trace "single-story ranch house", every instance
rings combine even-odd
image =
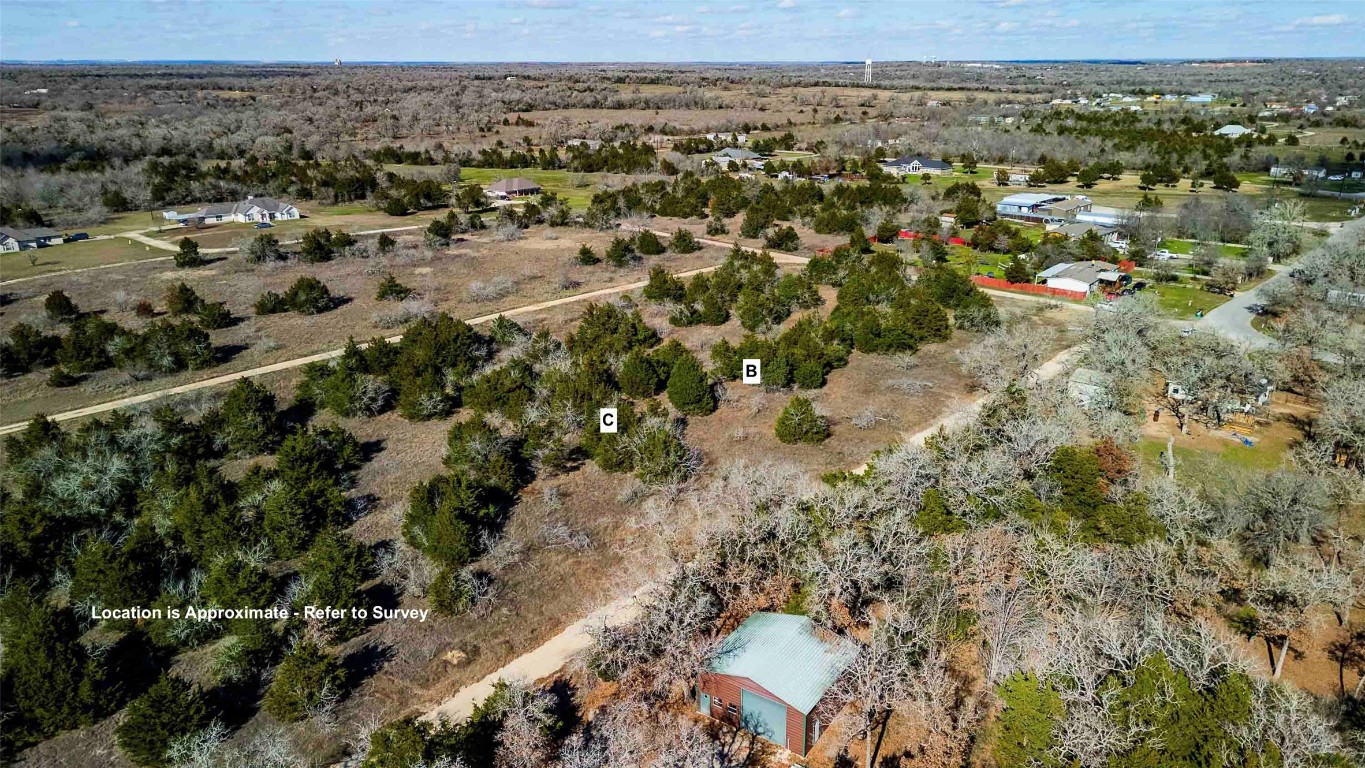
[[[1228,124],[1214,131],[1214,135],[1230,138],[1238,138],[1244,135],[1253,133],[1256,131],[1237,124]]]
[[[8,227],[0,227],[0,251],[9,252],[34,249],[64,243],[64,238],[59,232],[45,227],[25,229],[19,229]]]
[[[1124,242],[1121,231],[1115,227],[1085,222],[1072,222],[1055,228],[1049,231],[1064,235],[1071,239],[1080,239],[1093,231],[1098,235],[1101,241],[1112,247],[1118,247]]]
[[[540,194],[542,190],[541,186],[528,179],[519,177],[498,180],[488,187],[486,194],[493,197],[503,199],[514,197],[534,196]]]
[[[1039,273],[1038,277],[1045,280],[1046,285],[1050,288],[1073,291],[1089,294],[1093,290],[1119,286],[1126,278],[1116,265],[1101,261],[1085,261],[1075,263],[1065,262],[1057,264]]]
[[[723,168],[727,168],[732,161],[741,167],[761,160],[763,156],[746,149],[729,147],[723,149],[711,156],[712,161]]]
[[[996,204],[996,212],[999,217],[1032,222],[1043,222],[1075,219],[1077,214],[1089,212],[1093,209],[1093,202],[1085,196],[1067,196],[1048,193],[1015,193],[1004,198]]]
[[[893,160],[883,161],[880,166],[887,172],[902,176],[928,173],[934,175],[950,174],[954,168],[951,163],[920,156],[907,156]]]
[[[176,221],[181,225],[230,222],[245,223],[257,223],[299,219],[301,215],[298,209],[291,204],[263,196],[248,196],[245,200],[234,203],[217,203],[191,213],[179,213],[175,211],[164,211],[163,218]]]
[[[805,756],[835,714],[823,711],[812,716],[838,677],[857,655],[856,643],[845,638],[818,636],[815,624],[806,616],[759,612],[752,615],[725,639],[709,670],[700,676],[697,702],[700,713],[732,723],[798,755]]]

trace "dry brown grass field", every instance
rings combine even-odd
[[[487,233],[472,236],[432,256],[342,259],[322,264],[284,263],[252,266],[235,253],[199,269],[181,270],[164,261],[73,275],[58,275],[14,286],[9,303],[0,309],[0,333],[20,322],[28,322],[55,333],[62,329],[45,318],[41,302],[50,291],[61,288],[85,311],[95,311],[126,327],[139,328],[151,321],[138,318],[133,309],[139,300],[150,301],[163,313],[166,288],[183,281],[207,301],[224,301],[239,323],[211,333],[213,342],[229,359],[210,369],[140,380],[118,370],[97,371],[76,387],[57,389],[46,386],[47,372],[35,372],[8,380],[0,395],[6,422],[24,420],[38,413],[54,413],[337,348],[351,337],[361,340],[400,333],[399,327],[376,325],[376,315],[396,313],[399,304],[375,300],[377,283],[390,272],[433,308],[465,319],[645,279],[649,265],[660,262],[675,272],[721,263],[725,250],[711,247],[691,254],[653,256],[637,267],[618,269],[604,263],[588,266],[577,264],[577,251],[584,242],[601,254],[614,235],[583,230],[552,230],[542,227],[529,230],[521,241],[498,243]],[[319,278],[343,301],[331,311],[310,317],[293,313],[257,317],[252,309],[255,299],[266,290],[282,293],[304,274]]]

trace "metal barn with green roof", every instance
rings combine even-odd
[[[708,672],[702,674],[698,687],[698,710],[703,714],[733,723],[803,757],[823,732],[821,720],[812,714],[841,673],[859,653],[856,643],[846,638],[820,636],[813,622],[805,616],[761,612],[753,614],[725,639]]]

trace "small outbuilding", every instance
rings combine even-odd
[[[724,640],[720,652],[699,681],[697,703],[700,712],[718,720],[728,721],[800,756],[805,756],[829,723],[832,713],[823,714],[816,712],[832,685],[858,654],[857,644],[852,640],[823,633],[807,616],[760,612],[752,615]]]

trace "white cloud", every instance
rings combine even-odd
[[[1024,0],[1000,0],[999,6],[1004,7],[1011,7],[1021,5],[1026,1]]]
[[[1009,32],[1019,28],[1019,24],[1015,22],[1001,22],[996,25],[995,30],[999,32]]]
[[[556,9],[571,8],[575,6],[574,0],[528,0],[528,5],[537,8]]]
[[[781,9],[792,9],[796,7],[796,3],[795,0],[779,0],[777,7]]]
[[[837,17],[845,19],[858,17],[858,11],[853,8],[844,8],[838,12]]]
[[[1291,26],[1297,27],[1308,26],[1312,27],[1319,26],[1335,26],[1347,23],[1347,17],[1343,14],[1334,14],[1309,17],[1297,18]]]
[[[78,20],[70,20],[65,23],[67,27],[75,28],[81,26],[81,22]]]
[[[512,25],[520,25],[525,23],[525,17],[514,17],[510,19],[509,18],[508,23]]]
[[[666,24],[678,24],[686,22],[687,18],[681,15],[675,14],[670,14],[657,17],[653,20],[656,22]]]

